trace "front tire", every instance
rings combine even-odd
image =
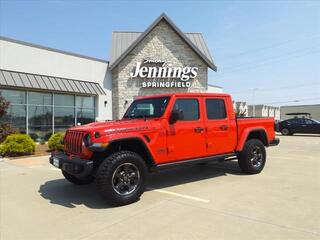
[[[113,206],[117,206],[126,205],[137,201],[145,190],[145,183],[147,172],[147,168],[145,163],[143,159],[137,154],[133,152],[129,151],[121,151],[111,155],[102,162],[97,172],[96,177],[96,182],[98,189],[101,194],[105,199],[107,203]]]
[[[92,183],[94,179],[94,177],[90,175],[86,177],[80,178],[72,175],[63,170],[62,169],[62,173],[66,180],[67,180],[72,183],[76,185],[84,185]]]
[[[238,158],[238,162],[239,166],[243,173],[254,174],[260,173],[263,169],[266,161],[266,152],[265,147],[261,141],[257,139],[249,139],[245,144],[243,150],[239,153]]]

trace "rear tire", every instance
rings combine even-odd
[[[239,166],[243,173],[254,174],[260,173],[263,169],[266,161],[266,152],[265,147],[261,141],[257,139],[249,139],[245,144],[243,149],[238,155],[238,162]]]
[[[281,130],[281,134],[285,136],[292,135],[289,130],[290,129],[284,128]]]
[[[80,178],[77,177],[70,174],[63,170],[62,169],[62,173],[66,180],[67,180],[72,183],[76,185],[83,185],[92,183],[94,179],[94,177],[90,175],[86,177]]]
[[[102,162],[96,174],[96,183],[99,191],[109,205],[116,206],[126,205],[138,201],[145,189],[145,185],[147,173],[147,169],[146,165],[144,161],[139,155],[134,152],[128,151],[121,151],[111,155]]]

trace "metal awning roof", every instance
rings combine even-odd
[[[112,33],[112,45],[110,57],[110,66],[112,66],[115,61],[130,47],[130,45],[136,41],[142,33],[143,32],[125,32],[117,31]],[[203,37],[201,33],[184,33],[184,35],[203,53],[213,64],[213,60],[208,48]]]
[[[71,79],[50,76],[19,72],[0,69],[0,87],[9,87],[22,88],[33,89],[62,92],[75,93],[94,95],[106,95],[104,91],[98,83],[91,82]]]

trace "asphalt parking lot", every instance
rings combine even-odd
[[[263,173],[256,175],[242,175],[235,161],[218,164],[202,165],[174,169],[150,175],[148,189],[137,203],[117,208],[109,208],[96,192],[93,185],[75,186],[64,180],[60,172],[49,164],[46,157],[42,157],[25,160],[0,161],[0,240],[37,239],[108,239],[214,239],[309,239],[320,239],[320,136],[282,136],[280,146],[267,149],[268,159]]]

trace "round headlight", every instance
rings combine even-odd
[[[99,132],[95,132],[94,136],[96,137],[94,138],[99,138],[101,136]]]
[[[62,137],[60,141],[60,144],[64,145],[65,141],[65,137]]]

